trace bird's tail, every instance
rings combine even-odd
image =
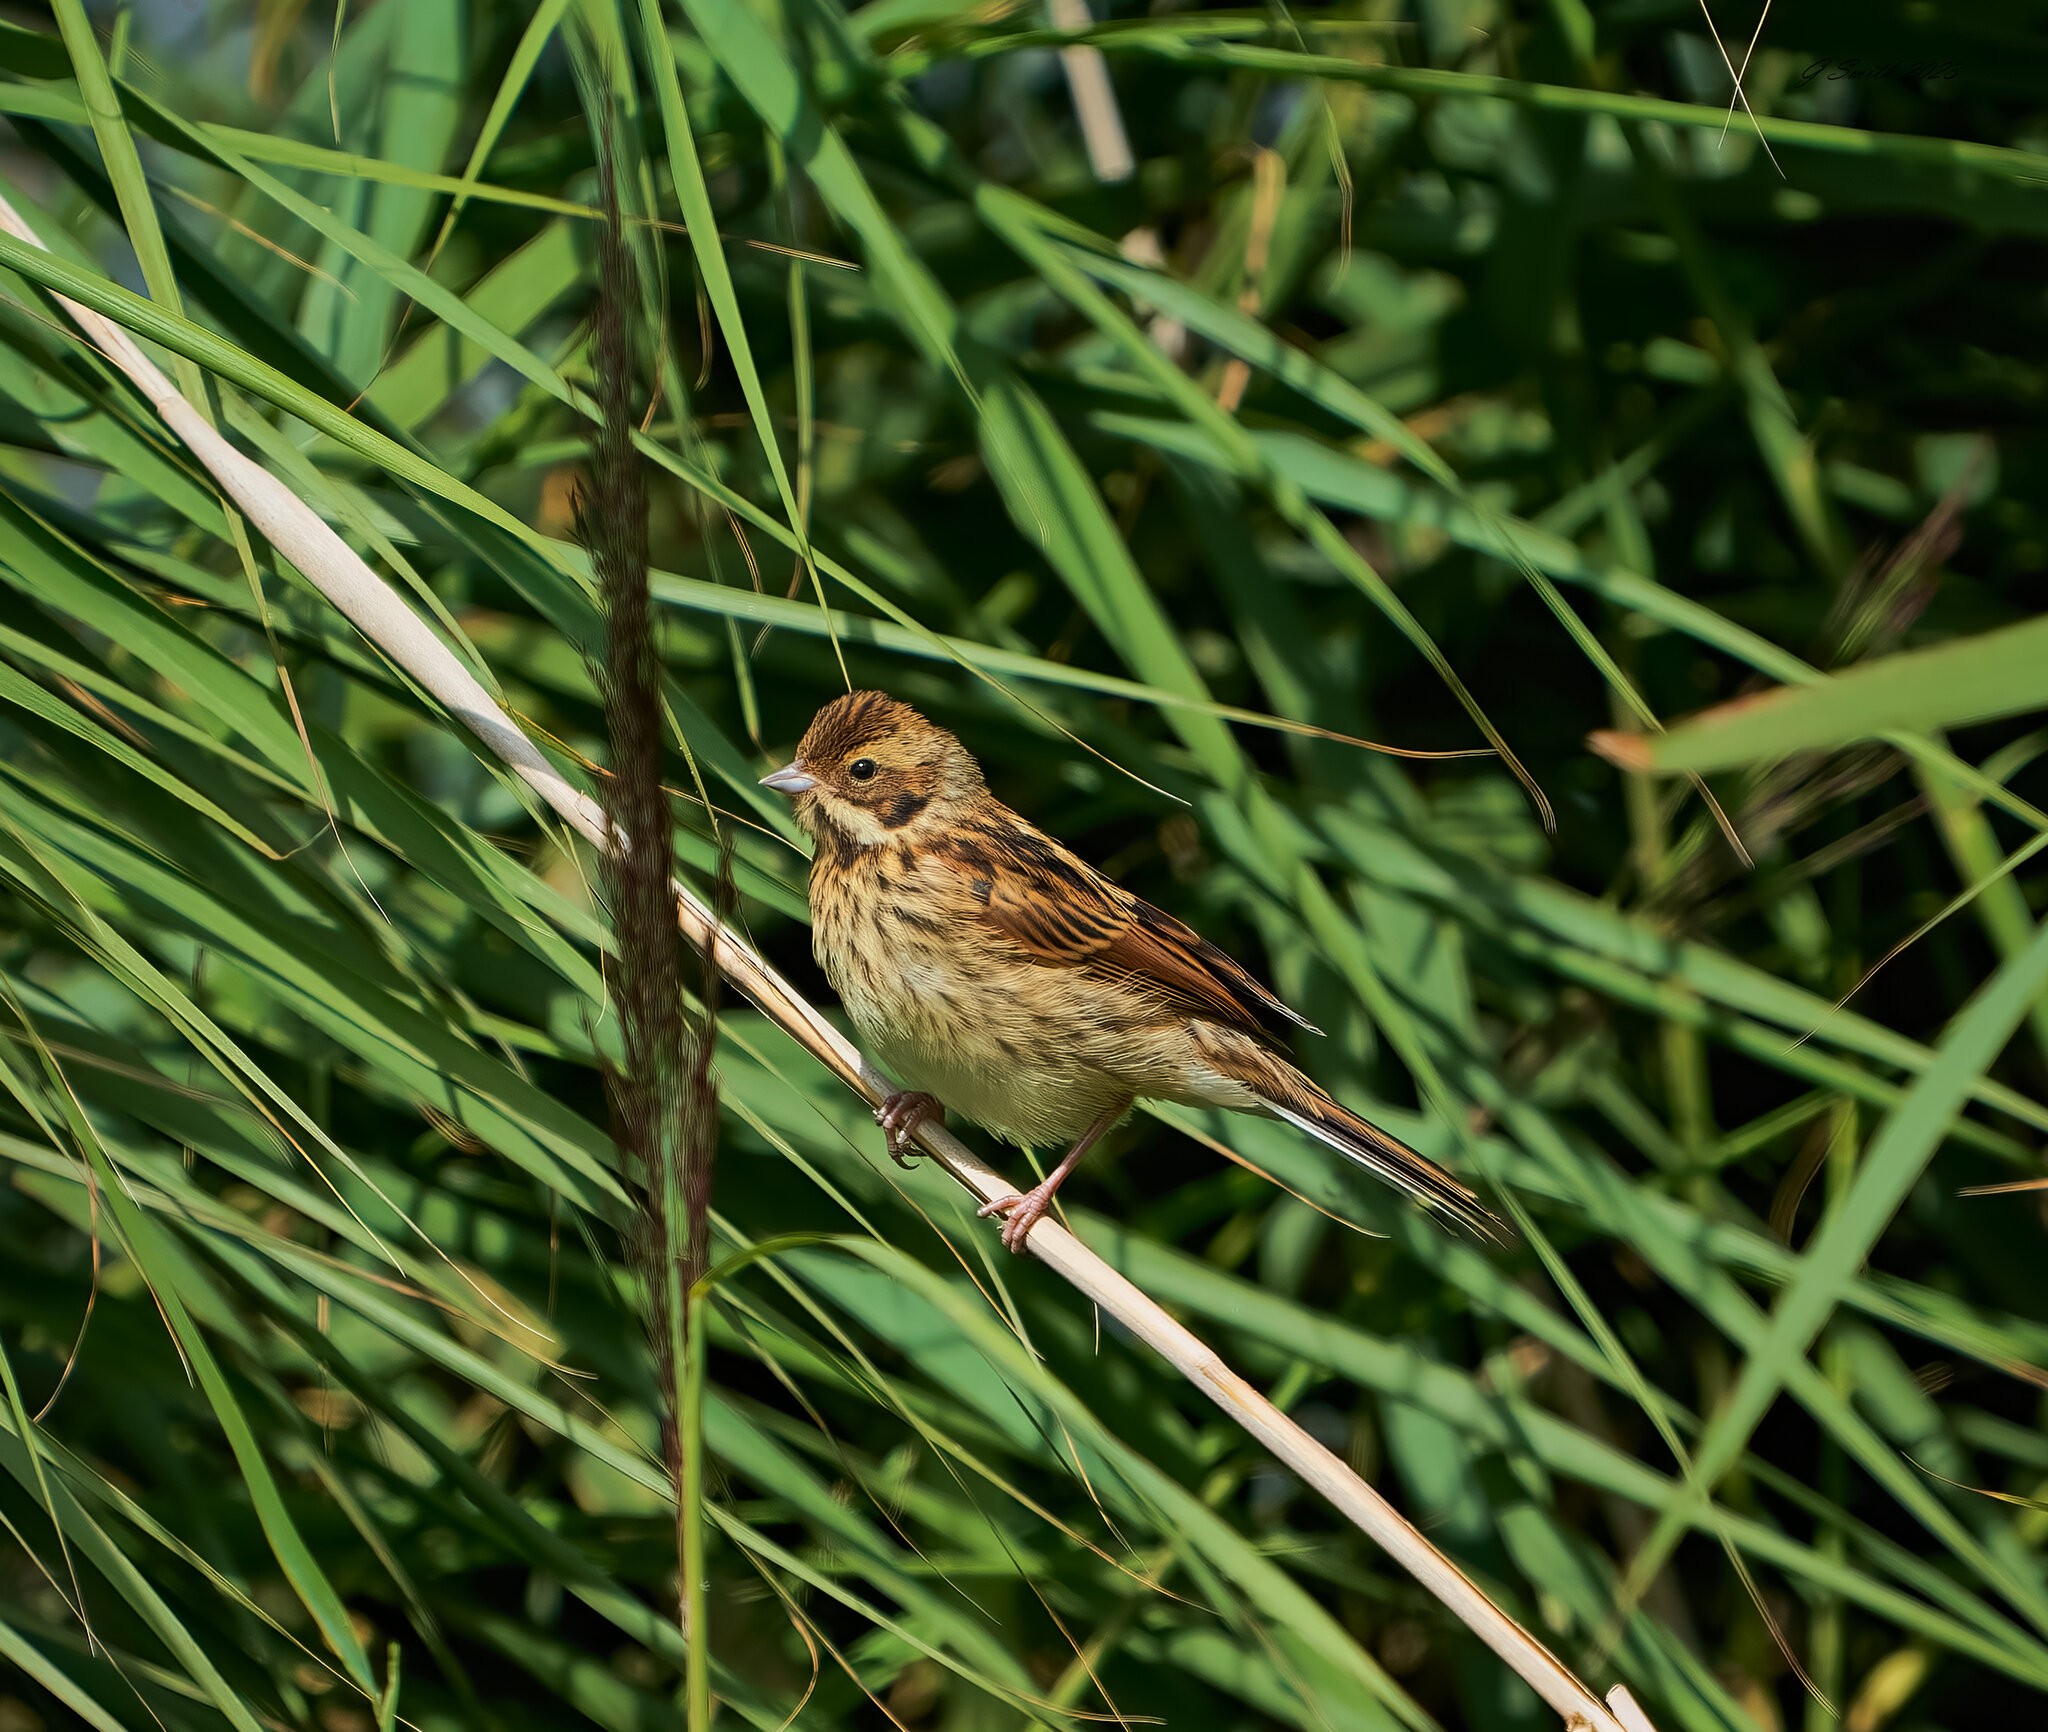
[[[1242,1048],[1214,1055],[1220,1069],[1250,1090],[1263,1110],[1295,1126],[1393,1187],[1417,1199],[1470,1233],[1498,1244],[1512,1243],[1514,1231],[1455,1176],[1338,1102],[1281,1057],[1247,1039]]]

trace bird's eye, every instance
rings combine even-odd
[[[848,772],[853,779],[864,782],[873,778],[877,771],[878,766],[872,758],[863,757],[851,762]]]

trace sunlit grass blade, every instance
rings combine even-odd
[[[1804,751],[1832,748],[1897,732],[1928,733],[2048,706],[2048,620],[2034,620],[1942,645],[1894,654],[1794,689],[1759,694],[1693,717],[1654,740],[1601,735],[1602,749],[1629,768],[1660,771],[1715,771]]]

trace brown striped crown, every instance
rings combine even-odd
[[[985,784],[978,766],[960,742],[911,706],[882,692],[867,690],[837,698],[817,713],[799,746],[794,764],[815,784],[796,798],[795,816],[816,837],[832,831],[834,840],[867,847],[894,840],[928,814],[936,815],[984,793]]]

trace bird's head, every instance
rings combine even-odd
[[[986,791],[980,768],[958,740],[910,706],[879,691],[857,691],[834,700],[816,714],[791,763],[763,779],[763,785],[792,797],[796,821],[817,840],[828,834],[860,848],[913,839],[914,831],[951,824],[963,808]]]

